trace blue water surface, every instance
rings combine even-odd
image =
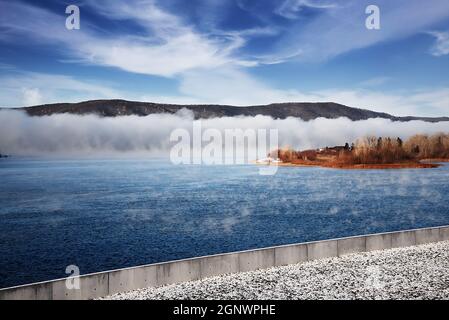
[[[165,160],[53,160],[8,158],[0,160],[0,287],[4,287],[64,277],[66,265],[78,265],[82,274],[111,269],[211,254],[346,236],[449,224],[449,165],[435,169],[377,170],[341,170],[318,168],[280,168],[275,176],[261,176],[257,166],[176,166]]]

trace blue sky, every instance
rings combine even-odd
[[[449,116],[449,3],[445,0],[398,0],[376,1],[352,0],[345,1],[325,0],[201,0],[55,1],[0,1],[0,106],[10,107],[57,102],[73,102],[91,99],[116,98],[173,103],[212,103],[246,105],[294,101],[333,101],[353,106],[402,115]],[[380,8],[381,30],[369,30],[365,27],[366,7],[374,3]],[[67,30],[65,8],[71,4],[79,6],[81,14],[81,30]]]

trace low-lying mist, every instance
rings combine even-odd
[[[373,119],[358,121],[352,121],[346,118],[332,119],[319,118],[308,122],[295,118],[280,120],[266,116],[246,117],[227,117],[202,120],[194,120],[190,112],[183,110],[175,115],[163,114],[155,114],[144,117],[128,116],[113,118],[102,118],[95,115],[78,115],[66,114],[38,117],[31,117],[22,111],[12,110],[0,110],[0,153],[24,156],[58,156],[79,157],[102,156],[166,156],[174,143],[169,140],[173,130],[181,128],[192,131],[193,121],[201,121],[202,129],[213,128],[222,131],[226,129],[279,129],[279,147],[288,146],[297,150],[328,146],[341,145],[346,142],[350,143],[361,137],[369,135],[407,138],[418,133],[430,134],[449,131],[449,122],[431,123],[421,121],[395,122],[385,119]]]

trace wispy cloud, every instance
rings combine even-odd
[[[23,97],[23,104],[26,106],[32,106],[41,104],[43,100],[42,95],[39,88],[24,88],[22,89]]]
[[[233,51],[244,43],[243,37],[223,36],[219,38],[196,32],[193,27],[185,24],[177,17],[158,8],[153,1],[134,1],[123,2],[108,2],[106,6],[99,3],[89,2],[85,4],[95,6],[99,13],[115,19],[131,20],[139,23],[145,30],[145,35],[133,36],[124,35],[110,36],[96,33],[87,25],[83,24],[81,30],[69,31],[64,28],[64,17],[39,8],[22,3],[0,3],[0,11],[5,12],[15,12],[16,16],[5,16],[0,22],[0,26],[29,39],[38,39],[42,41],[58,43],[66,46],[66,54],[86,63],[115,67],[130,72],[170,77],[188,70],[198,68],[212,68],[226,64],[245,64],[232,56]],[[14,17],[27,17],[20,22]]]
[[[352,51],[396,39],[405,38],[423,30],[431,30],[430,26],[449,16],[449,7],[446,0],[433,0],[431,6],[420,0],[377,1],[382,13],[382,29],[374,32],[365,28],[365,6],[372,3],[367,0],[348,1],[344,3],[328,0],[284,0],[281,5],[277,1],[275,13],[270,9],[270,14],[288,25],[276,25],[262,19],[253,25],[234,29],[218,27],[218,23],[207,23],[208,28],[201,28],[185,18],[181,12],[177,12],[155,0],[105,1],[83,0],[82,11],[89,8],[106,20],[119,24],[123,22],[138,26],[138,32],[127,32],[125,28],[115,33],[96,25],[89,24],[89,20],[82,18],[81,30],[69,31],[65,29],[65,14],[59,15],[47,9],[22,2],[8,2],[0,0],[0,11],[13,13],[1,16],[0,27],[3,31],[0,40],[53,46],[67,63],[80,63],[117,68],[126,72],[166,77],[176,79],[177,89],[171,96],[153,95],[146,92],[121,92],[119,86],[89,79],[54,74],[10,72],[0,76],[0,89],[2,93],[2,105],[25,105],[41,103],[118,97],[139,100],[185,103],[218,103],[242,105],[294,101],[333,101],[357,107],[367,108],[399,115],[447,115],[449,111],[448,94],[449,88],[443,87],[411,92],[387,93],[373,91],[374,87],[387,82],[387,78],[372,78],[359,85],[367,90],[345,89],[311,90],[307,92],[297,89],[280,89],[262,80],[249,69],[257,66],[293,62],[324,61]],[[432,33],[437,39],[433,54],[438,55],[447,54],[447,33]],[[257,51],[244,51],[249,43],[261,37],[270,37],[269,45],[256,45]],[[308,18],[306,22],[297,18],[305,8],[316,9],[319,13]],[[223,10],[224,6],[215,0],[204,4],[207,8],[212,7],[215,16]],[[296,19],[280,19],[280,15]]]
[[[339,6],[330,10],[324,10],[322,14],[305,25],[290,26],[289,31],[277,45],[277,52],[297,50],[302,50],[303,54],[297,58],[304,61],[319,61],[328,60],[340,55],[359,49],[367,48],[383,42],[403,39],[422,31],[436,23],[449,17],[449,7],[446,0],[433,0],[431,7],[422,1],[415,1],[400,0],[392,1],[380,0],[376,3],[381,9],[381,29],[374,31],[366,29],[365,24],[366,17],[365,10],[367,5],[372,4],[370,0],[346,1],[344,6]]]
[[[14,107],[29,106],[44,103],[69,102],[76,102],[88,99],[101,99],[118,98],[124,95],[119,91],[103,84],[99,84],[93,80],[80,80],[73,77],[64,75],[15,71],[17,72],[5,74],[0,76],[0,90],[2,94],[2,107]]]
[[[329,0],[285,0],[273,10],[275,14],[294,19],[305,8],[322,9],[319,15],[308,17],[306,21],[294,21],[282,28],[272,23],[273,20],[263,21],[256,27],[240,30],[220,30],[214,23],[209,23],[210,28],[199,30],[198,26],[191,23],[179,13],[175,14],[160,6],[157,0],[103,1],[87,0],[83,2],[83,8],[91,8],[98,14],[109,20],[116,21],[131,22],[140,26],[141,31],[133,34],[114,34],[105,29],[98,33],[98,27],[83,20],[81,31],[71,32],[63,28],[65,15],[59,15],[39,7],[21,2],[0,2],[0,11],[15,13],[2,16],[1,23],[3,39],[18,39],[17,34],[23,39],[56,43],[65,46],[67,58],[76,58],[88,63],[119,68],[130,72],[171,77],[188,70],[214,68],[225,65],[249,67],[261,64],[280,63],[293,60],[325,60],[356,49],[365,48],[381,42],[410,36],[449,16],[449,7],[446,0],[433,0],[431,6],[419,0],[376,1],[381,10],[383,28],[375,32],[365,29],[365,7],[372,2],[367,0],[353,1],[342,3]],[[273,36],[278,35],[271,45],[263,49],[264,53],[240,55],[239,50],[245,47],[252,38],[263,36]],[[447,33],[435,32],[437,43],[433,51],[437,56],[447,51]],[[207,8],[212,7],[215,18],[224,7],[216,1],[204,3]]]
[[[3,106],[26,106],[44,103],[69,102],[77,102],[90,99],[111,99],[116,98],[164,103],[187,104],[222,104],[243,106],[248,105],[300,101],[315,102],[330,101],[354,107],[389,113],[399,116],[447,116],[449,112],[449,88],[445,87],[410,91],[399,93],[388,93],[375,90],[369,86],[364,89],[333,89],[305,92],[294,90],[276,89],[258,80],[237,68],[219,68],[206,71],[200,70],[185,72],[180,79],[179,93],[169,96],[149,94],[143,91],[129,92],[119,90],[117,85],[93,82],[62,75],[25,72],[0,76],[0,86],[3,99]],[[372,78],[371,84],[378,81]]]
[[[436,38],[434,46],[430,49],[430,53],[435,56],[439,56],[448,55],[449,53],[449,32],[432,31],[428,33]]]
[[[382,76],[378,76],[380,77],[376,77],[365,80],[360,83],[360,86],[365,87],[376,87],[384,84],[392,80],[391,79],[390,77]]]
[[[399,116],[408,116],[412,115],[423,116],[449,116],[449,87],[431,88],[401,92],[386,92],[375,90],[375,86],[390,80],[387,78],[380,78],[368,80],[365,88],[340,89],[340,88],[310,91],[290,90],[274,88],[238,69],[225,68],[210,70],[206,72],[200,71],[187,73],[182,76],[180,84],[180,93],[188,101],[195,101],[199,103],[213,103],[242,105],[267,104],[275,102],[291,102],[298,101],[317,102],[330,101],[354,107],[389,113]]]
[[[277,9],[276,7],[275,13],[285,18],[292,19],[297,19],[304,8],[323,9],[327,9],[336,8],[338,5],[329,0],[285,0]]]
[[[14,70],[15,68],[14,66],[10,64],[2,63],[0,61],[0,70]]]

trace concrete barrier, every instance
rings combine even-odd
[[[423,244],[436,242],[439,241],[439,237],[440,231],[439,229],[423,229],[421,230],[416,230],[415,235],[415,240],[417,245]]]
[[[358,237],[354,237],[337,240],[337,244],[338,256],[340,256],[361,252],[365,252],[366,250],[366,237],[362,236]]]
[[[379,250],[383,250],[392,248],[392,234],[390,233],[383,233],[385,234],[380,234],[370,235],[366,236],[366,250],[367,252]]]
[[[294,245],[289,245],[276,247],[274,248],[275,262],[275,266],[280,266],[284,265],[295,264],[308,261],[308,255],[307,244],[298,244]]]
[[[275,265],[275,248],[268,248],[266,249],[253,250],[241,252],[238,254],[239,262],[239,272],[243,272],[255,270],[260,269],[264,269],[272,267]]]
[[[322,241],[312,242],[307,244],[308,260],[314,260],[327,258],[334,257],[338,256],[338,240],[324,240],[326,241]]]
[[[240,271],[239,264],[239,254],[221,254],[223,255],[208,256],[200,259],[200,272],[201,278],[205,278],[213,276],[225,274],[236,273]]]
[[[449,240],[449,226],[447,227],[442,227],[438,228],[439,230],[439,235],[440,241],[445,241]]]
[[[428,228],[351,237],[281,246],[194,258],[134,267],[102,272],[80,276],[80,289],[67,289],[66,284],[66,279],[61,279],[8,288],[0,290],[0,300],[56,300],[91,299],[142,288],[153,287],[182,282],[196,280],[218,275],[250,271],[326,258],[337,257],[349,254],[361,252],[411,246],[421,244],[449,240],[449,226]]]

